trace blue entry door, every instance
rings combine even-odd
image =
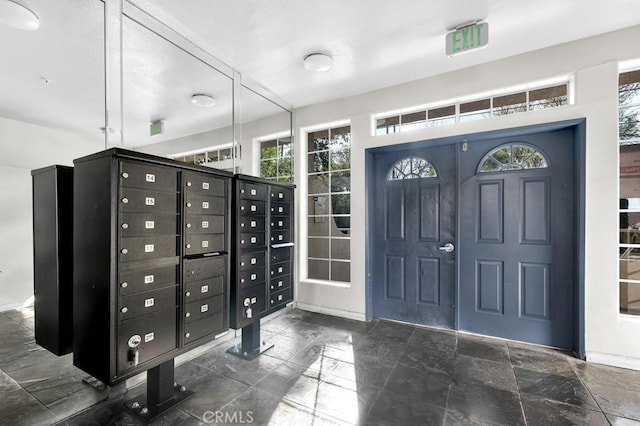
[[[455,216],[456,188],[455,145],[442,146],[375,154],[375,229],[372,235],[374,239],[373,268],[373,315],[376,317],[450,328],[454,327],[455,256]]]
[[[522,136],[515,139],[504,139],[469,143],[467,151],[461,150],[459,157],[460,183],[459,218],[460,222],[459,281],[459,329],[482,334],[569,349],[573,348],[574,334],[575,232],[574,169],[573,130],[569,129]]]

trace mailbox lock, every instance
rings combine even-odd
[[[123,254],[127,254],[128,253],[128,249],[125,248],[121,250],[122,255]]]
[[[123,307],[122,309],[121,307],[121,311],[123,314],[128,312],[128,308],[127,307]]]
[[[192,186],[192,184],[189,180],[186,184],[188,187]]]
[[[127,229],[128,228],[128,224],[126,223],[124,223],[121,225],[123,229]]]
[[[185,335],[186,338],[189,338],[190,337],[190,333],[188,331]]]
[[[185,296],[188,297],[192,294],[190,292],[186,292]]]
[[[191,316],[189,312],[188,311],[185,315],[186,318],[189,318]]]
[[[123,172],[122,175],[123,178],[126,179],[130,176],[128,174],[127,172]]]
[[[138,347],[142,340],[140,335],[135,334],[129,338],[127,344],[129,348],[127,356],[128,356],[128,361],[134,363],[134,366],[137,366],[139,362],[139,354]]]
[[[252,319],[252,313],[251,302],[250,298],[245,298],[243,302],[245,309],[246,318],[250,319],[251,317]]]
[[[128,285],[128,283],[126,282],[122,282],[121,284],[121,288],[126,288]]]
[[[122,203],[127,204],[129,200],[128,201],[128,197],[127,199],[126,197],[121,199]]]

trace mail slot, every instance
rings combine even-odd
[[[192,193],[186,193],[185,199],[184,210],[186,216],[184,221],[189,222],[192,215],[224,215],[226,210],[226,199],[222,197],[205,196]]]
[[[120,295],[124,296],[129,294],[161,288],[169,286],[176,286],[178,277],[177,273],[178,269],[177,265],[169,265],[152,268],[140,268],[134,269],[120,273],[118,285]]]
[[[265,217],[247,216],[240,216],[238,224],[238,228],[240,232],[244,232],[265,231]]]
[[[184,285],[184,299],[186,303],[224,293],[225,285],[225,276],[219,276],[200,281],[191,282]]]
[[[288,189],[272,188],[271,193],[271,199],[272,201],[276,201],[289,202],[291,198],[292,191]]]
[[[292,276],[288,275],[287,276],[283,276],[273,279],[270,280],[270,289],[272,293],[276,291],[278,291],[282,290],[291,286],[291,277]]]
[[[129,339],[135,335],[139,336],[141,342],[137,347],[139,354],[139,364],[142,364],[161,355],[177,348],[176,335],[176,309],[172,308],[121,322],[118,327],[117,336],[118,334],[117,364],[116,368],[119,376],[134,366],[134,362],[129,360],[128,354],[130,349],[128,343]]]
[[[166,213],[177,213],[178,209],[178,194],[174,192],[161,192],[144,189],[122,188],[120,194],[118,201],[120,210],[122,212]]]
[[[240,287],[245,287],[253,285],[264,282],[265,278],[265,269],[266,268],[262,267],[245,271],[241,271],[238,278]]]
[[[176,248],[177,238],[174,234],[170,236],[136,237],[120,238],[119,257],[121,262],[126,262],[151,259],[176,256],[177,252]]]
[[[291,287],[285,289],[271,294],[269,299],[270,301],[270,308],[276,306],[280,305],[285,304],[292,301],[291,292]]]
[[[256,233],[241,233],[239,237],[240,242],[239,246],[241,249],[253,247],[261,247],[265,246],[265,236],[264,232],[258,232]]]
[[[290,205],[289,203],[273,202],[271,204],[271,215],[274,216],[289,216],[291,215],[291,211]]]
[[[267,189],[265,185],[251,183],[249,182],[240,182],[238,185],[238,190],[240,198],[243,199],[266,200],[266,195]]]
[[[126,161],[120,161],[120,185],[124,187],[143,188],[176,193],[177,188],[177,170],[170,168],[153,166],[148,164]]]
[[[121,297],[118,307],[120,320],[125,320],[157,311],[176,307],[176,286],[172,287],[167,287],[160,289],[137,293]]]
[[[186,324],[206,317],[210,317],[223,311],[224,295],[221,294],[216,296],[207,298],[192,302],[186,304],[184,310],[184,320]]]
[[[210,175],[193,172],[183,172],[183,187],[185,192],[209,196],[224,196],[225,194],[226,181],[222,179],[214,177]]]
[[[221,215],[188,215],[185,219],[184,227],[186,235],[210,233],[225,233],[225,217]]]
[[[244,216],[253,215],[265,215],[265,202],[249,200],[241,200],[239,204],[239,213]]]
[[[254,252],[250,253],[247,253],[240,256],[240,269],[243,270],[254,269],[252,268],[260,267],[265,265],[265,259],[266,255],[265,252]]]
[[[185,239],[185,245],[184,247],[186,255],[200,254],[219,251],[224,251],[225,247],[225,234],[197,234],[195,235],[187,235]]]
[[[177,223],[177,216],[175,212],[168,214],[136,213],[124,213],[120,215],[119,235],[124,237],[135,236],[166,235],[178,234]]]
[[[184,279],[185,283],[189,283],[197,281],[201,281],[206,279],[225,275],[227,258],[226,256],[219,256],[215,257],[211,257],[198,259],[185,259],[184,264]]]

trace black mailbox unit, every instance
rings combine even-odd
[[[34,260],[34,277],[35,339],[37,344],[57,355],[62,355],[72,352],[72,290],[73,268],[72,250],[73,204],[73,167],[55,165],[32,171],[33,230]]]
[[[173,357],[213,339],[229,329],[229,266],[231,173],[115,148],[75,160],[74,187],[74,365],[109,385],[148,370],[148,402],[153,399],[151,385],[173,387]],[[151,416],[160,409],[149,404],[144,415]]]
[[[235,175],[233,188],[234,200],[233,252],[235,256],[232,266],[231,305],[231,328],[242,329],[242,342],[228,351],[248,360],[254,358],[271,346],[260,343],[260,318],[280,309],[293,300],[294,196],[295,186],[245,175]]]

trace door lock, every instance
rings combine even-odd
[[[252,314],[251,301],[248,297],[244,299],[243,303],[245,307],[245,310],[246,318],[250,319],[252,318]]]
[[[447,243],[443,246],[439,246],[438,250],[449,253],[453,252],[455,250],[455,246],[451,243]]]
[[[141,342],[141,336],[136,334],[130,337],[127,344],[129,348],[128,353],[128,361],[134,363],[134,367],[138,365],[139,361],[139,354],[138,347]]]

